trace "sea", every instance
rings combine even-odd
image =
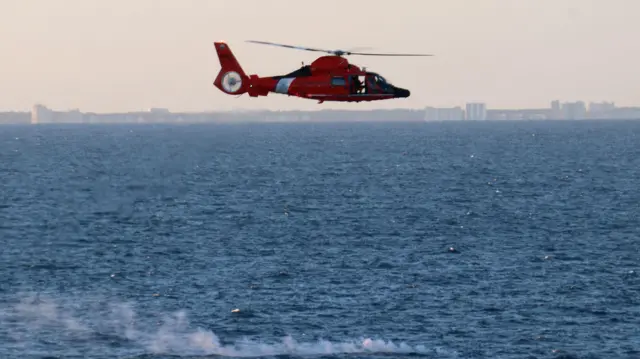
[[[269,358],[372,359],[386,358],[632,359],[640,356],[640,121],[510,121],[398,123],[391,121],[376,123],[133,124],[1,126],[0,131],[0,358]]]

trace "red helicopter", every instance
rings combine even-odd
[[[410,91],[390,84],[385,78],[374,72],[369,72],[350,63],[342,56],[347,55],[387,56],[434,56],[427,54],[399,54],[369,53],[335,50],[327,50],[250,40],[246,42],[269,45],[302,50],[328,53],[332,55],[319,57],[309,65],[304,65],[299,69],[285,75],[265,77],[254,75],[247,76],[226,42],[214,42],[220,63],[221,69],[213,83],[215,87],[230,95],[239,95],[247,93],[252,97],[267,96],[270,92],[309,99],[316,100],[320,103],[328,101],[357,102],[410,97]]]

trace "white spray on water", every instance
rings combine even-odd
[[[81,342],[94,350],[98,350],[92,340],[96,335],[119,338],[127,341],[138,349],[128,349],[132,352],[142,350],[156,354],[199,355],[214,355],[236,357],[252,357],[286,355],[304,356],[309,355],[328,355],[346,353],[433,353],[421,345],[416,346],[377,339],[365,338],[351,341],[333,342],[326,340],[307,342],[299,342],[289,335],[277,343],[268,343],[246,339],[238,341],[233,344],[223,344],[214,332],[203,329],[191,329],[185,311],[180,311],[165,317],[160,325],[158,321],[154,327],[150,323],[135,325],[138,321],[133,307],[129,304],[110,305],[108,310],[77,311],[83,314],[74,314],[73,302],[61,306],[55,301],[32,297],[24,299],[14,307],[0,311],[0,321],[4,323],[0,329],[9,335],[14,343],[22,342],[21,348],[28,349],[30,342],[36,342],[44,336],[55,336],[58,341],[70,340],[68,344],[78,343],[77,339],[84,337]]]

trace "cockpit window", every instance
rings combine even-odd
[[[374,83],[384,86],[389,85],[389,84],[386,79],[378,74],[374,73],[372,73]]]
[[[385,78],[376,73],[370,73],[372,82],[379,87],[384,90],[388,90],[391,86],[386,80]]]
[[[381,83],[385,85],[390,85],[390,83],[383,77],[378,75],[379,81]]]

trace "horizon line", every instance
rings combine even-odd
[[[550,110],[553,102],[558,101],[560,105],[567,104],[576,104],[583,103],[588,110],[591,104],[609,104],[618,109],[633,108],[640,108],[640,105],[622,106],[617,106],[614,101],[589,101],[587,102],[582,100],[568,101],[553,100],[549,102],[549,107],[500,107],[490,108],[487,103],[480,101],[473,101],[467,102],[463,105],[447,106],[426,105],[421,107],[372,108],[368,109],[348,108],[349,109],[327,108],[303,109],[242,109],[192,110],[173,111],[167,108],[159,107],[152,107],[144,109],[113,111],[101,111],[81,110],[78,108],[55,109],[41,103],[34,104],[30,110],[4,109],[0,109],[0,113],[32,113],[36,107],[40,107],[49,111],[56,112],[79,112],[85,114],[117,114],[140,113],[157,113],[180,114],[233,113],[272,112],[307,112],[340,111],[368,112],[379,111],[424,111],[428,109],[460,109],[465,111],[467,105],[479,104],[483,105],[486,111],[511,111],[534,110]]]

